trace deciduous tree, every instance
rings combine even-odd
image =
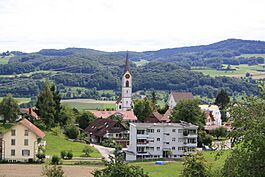
[[[2,115],[4,119],[3,120],[4,125],[7,122],[15,122],[15,121],[18,117],[19,109],[18,105],[16,101],[12,96],[13,95],[9,94],[5,97],[4,97],[0,104],[0,115]]]

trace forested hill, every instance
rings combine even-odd
[[[210,97],[214,97],[220,87],[226,87],[230,94],[244,93],[249,94],[257,94],[256,81],[251,79],[241,79],[222,77],[212,78],[190,70],[192,66],[204,66],[218,68],[223,64],[247,62],[253,62],[264,63],[264,58],[261,57],[248,59],[239,56],[243,54],[250,54],[265,53],[265,42],[257,41],[249,41],[235,39],[231,39],[208,45],[170,49],[162,49],[158,51],[136,52],[129,52],[129,58],[133,61],[138,61],[144,59],[149,61],[148,63],[137,67],[135,64],[131,63],[134,80],[133,85],[134,91],[146,89],[190,91],[195,94]],[[120,88],[121,76],[123,72],[125,56],[126,52],[107,52],[90,49],[78,48],[69,48],[60,50],[50,49],[45,49],[35,53],[14,52],[2,54],[2,59],[0,56],[0,62],[9,58],[8,64],[0,64],[0,97],[8,93],[12,93],[16,96],[35,96],[41,86],[41,79],[48,78],[54,81],[61,86],[95,88],[98,90],[107,89],[111,89],[119,92]]]

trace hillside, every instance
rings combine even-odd
[[[131,62],[132,73],[134,77],[133,87],[134,91],[149,89],[164,90],[192,91],[194,94],[213,98],[221,87],[225,87],[231,95],[242,94],[257,94],[256,80],[247,79],[220,77],[210,77],[199,72],[195,72],[191,69],[195,67],[205,67],[209,69],[215,70],[223,67],[223,64],[230,64],[237,65],[241,64],[256,65],[264,63],[263,55],[255,56],[257,54],[265,54],[265,42],[233,39],[223,41],[208,45],[167,49],[162,49],[157,51],[135,52],[129,52],[129,57],[132,62],[143,60],[145,64],[136,66],[137,65]],[[4,64],[0,65],[0,96],[11,93],[18,97],[30,97],[35,96],[41,87],[43,78],[48,78],[56,83],[60,88],[71,87],[79,87],[100,90],[114,90],[118,95],[120,90],[120,81],[124,65],[124,60],[126,52],[107,52],[90,49],[78,48],[56,49],[44,49],[38,52],[33,53],[11,52],[12,57],[9,56],[8,64]],[[87,93],[83,98],[91,98],[91,93]],[[2,57],[3,61],[7,57]]]

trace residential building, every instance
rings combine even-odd
[[[167,102],[167,104],[169,107],[169,109],[173,109],[176,105],[178,103],[182,101],[191,100],[193,100],[194,99],[192,93],[190,92],[178,92],[172,91],[169,95]]]
[[[22,119],[15,124],[9,129],[8,129],[0,135],[0,159],[2,160],[6,160],[10,162],[15,162],[22,161],[20,162],[34,161],[38,152],[40,146],[44,146],[46,144],[43,140],[45,133],[41,131],[41,130],[26,119]]]
[[[116,111],[91,111],[91,113],[93,113],[97,118],[101,118],[106,119],[110,117],[110,116],[114,116],[121,117],[122,120],[125,121],[132,122],[136,122],[137,120],[137,118],[134,113],[133,110],[122,111],[118,111],[118,110]]]
[[[89,142],[94,143],[100,143],[105,139],[111,139],[122,145],[124,147],[126,147],[128,145],[129,141],[129,132],[127,128],[121,123],[111,119],[99,119],[101,118],[97,119],[88,126],[85,130],[87,132],[89,140]]]
[[[33,108],[20,108],[20,113],[22,116],[27,115],[29,115],[33,118],[39,120],[40,118],[36,112],[35,112]]]
[[[181,156],[186,155],[189,153],[194,153],[196,149],[197,145],[197,132],[198,126],[184,122],[179,123],[130,123],[130,140],[128,149],[126,152],[126,160],[130,161],[135,160],[149,159],[162,158],[177,158]]]
[[[132,77],[129,65],[128,52],[127,53],[126,57],[125,68],[124,73],[122,77],[122,93],[118,100],[117,99],[116,106],[116,110],[121,111],[131,110],[133,108],[132,95]]]
[[[222,122],[221,115],[219,108],[217,105],[199,105],[199,106],[204,113],[205,115],[205,129],[208,130],[214,129],[222,126]]]

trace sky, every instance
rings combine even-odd
[[[216,42],[230,38],[235,38],[265,41],[265,1],[261,0],[0,0],[0,51],[13,51],[34,52],[44,49],[53,48],[58,49],[70,47],[76,47],[89,48],[107,51],[139,51],[156,50],[164,48],[168,48],[206,44]]]

